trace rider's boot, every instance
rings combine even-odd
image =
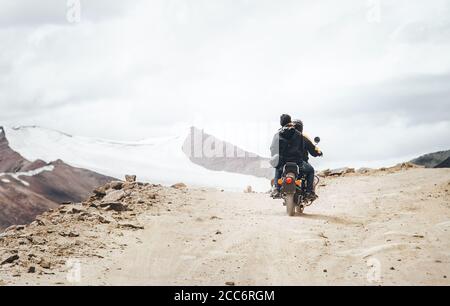
[[[313,201],[317,200],[318,196],[316,195],[314,191],[310,192],[309,191],[306,195],[306,200],[313,202]]]
[[[281,199],[282,197],[280,190],[279,190],[276,188],[275,187],[271,193],[271,197],[275,199]]]

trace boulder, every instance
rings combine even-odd
[[[123,211],[127,211],[128,209],[129,208],[125,205],[119,202],[104,202],[106,203],[101,203],[99,206],[106,209],[107,210],[111,210],[119,212]]]
[[[353,168],[343,167],[345,168],[342,168],[331,170],[329,176],[342,176],[349,173],[355,173],[355,169]]]
[[[331,170],[329,169],[325,170],[324,170],[318,173],[318,176],[321,177],[326,177],[330,176],[331,172]]]
[[[125,175],[125,178],[126,182],[136,182],[137,176],[135,175]]]
[[[123,199],[126,195],[126,193],[122,190],[114,190],[116,191],[111,191],[106,194],[106,195],[102,200],[103,203],[106,203],[117,202]]]
[[[119,181],[113,181],[109,183],[111,189],[118,190],[122,189],[123,185],[123,182]]]
[[[43,258],[42,257],[39,263],[40,266],[45,269],[50,269],[51,267],[51,263],[47,260]]]
[[[183,183],[179,183],[172,185],[171,188],[178,189],[183,189],[187,188],[187,185]]]
[[[103,185],[102,187],[99,187],[93,191],[95,196],[98,198],[104,198],[102,197],[106,196],[106,189]]]

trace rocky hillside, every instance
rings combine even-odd
[[[446,168],[450,167],[449,164],[450,154],[450,150],[446,150],[446,151],[435,152],[421,156],[411,161],[411,163],[413,163],[417,165],[424,166],[427,168]]]
[[[83,200],[90,194],[91,190],[114,179],[109,177],[90,171],[69,166],[60,160],[48,163],[41,160],[31,161],[28,160],[10,148],[7,137],[4,130],[0,126],[0,203],[1,207],[0,214],[0,230],[15,224],[26,224],[34,220],[35,216],[59,205],[65,202],[77,202]]]
[[[44,275],[59,269],[65,269],[68,258],[103,258],[105,251],[114,248],[122,248],[125,246],[115,241],[113,237],[123,236],[128,231],[140,230],[144,228],[137,220],[137,216],[150,209],[160,209],[164,206],[170,206],[172,197],[181,199],[185,193],[183,184],[176,185],[171,188],[167,188],[157,185],[138,183],[135,176],[129,176],[126,181],[113,181],[95,189],[89,198],[81,203],[61,205],[40,215],[29,225],[11,226],[0,235],[0,269],[8,272],[4,274],[13,277],[17,277],[24,273]]]

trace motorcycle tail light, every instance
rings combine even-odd
[[[296,180],[295,184],[298,186],[301,186],[302,182],[301,180]]]
[[[286,183],[288,184],[292,184],[293,180],[293,179],[289,177],[287,178],[286,179]]]
[[[278,179],[278,185],[282,185],[283,184],[283,180],[282,179]]]

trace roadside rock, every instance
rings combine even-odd
[[[107,203],[118,202],[123,199],[126,195],[126,193],[122,190],[116,190],[114,191],[108,192],[104,198],[102,200],[103,203]]]
[[[344,168],[335,169],[330,171],[329,176],[342,176],[346,174],[353,173],[355,173],[355,169],[353,168],[344,167]]]
[[[70,231],[68,232],[60,232],[59,235],[63,237],[67,237],[72,238],[78,237],[80,236],[79,233]]]
[[[1,265],[10,264],[18,260],[19,260],[19,255],[17,254],[13,254],[15,255],[12,255],[8,257],[0,263],[0,267]]]
[[[51,263],[47,260],[43,258],[42,258],[39,263],[40,266],[45,269],[50,269],[51,267]]]
[[[107,203],[102,203],[101,202],[100,207],[107,209],[105,210],[111,210],[119,212],[126,211],[128,210],[128,207],[125,205],[119,202],[109,202],[111,203],[105,202]]]
[[[115,190],[119,190],[122,189],[123,185],[123,182],[121,181],[113,181],[109,183],[110,188]]]
[[[106,196],[106,188],[103,186],[98,188],[93,191],[95,196],[98,198],[104,198],[102,197]]]
[[[125,178],[126,182],[136,182],[137,177],[135,176],[137,175],[126,175]]]
[[[356,173],[361,174],[367,174],[373,172],[374,170],[370,168],[359,168],[356,172]]]
[[[187,185],[183,183],[179,183],[172,185],[171,188],[178,189],[183,189],[187,188]]]
[[[144,229],[144,226],[134,224],[130,223],[120,223],[119,222],[118,227],[122,228],[139,229]]]
[[[318,176],[321,177],[326,177],[330,176],[331,172],[331,170],[327,169],[328,170],[324,170],[318,173]]]

